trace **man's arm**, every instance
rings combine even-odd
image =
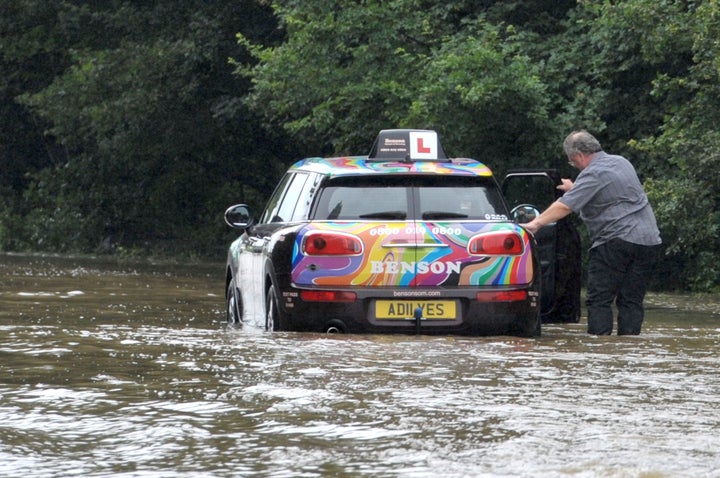
[[[523,225],[527,230],[533,234],[536,234],[539,229],[548,224],[556,222],[572,213],[572,210],[567,206],[561,202],[556,200],[541,214],[531,221]]]

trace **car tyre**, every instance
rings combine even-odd
[[[519,317],[509,328],[509,335],[528,338],[537,338],[541,336],[541,320],[539,314],[534,314],[532,319]]]
[[[278,296],[274,285],[271,285],[268,290],[266,298],[266,312],[265,331],[278,331],[285,330],[285,320],[284,315],[280,310]]]
[[[242,324],[241,304],[238,299],[235,284],[235,280],[233,277],[228,285],[226,293],[226,318],[228,323],[236,325]]]

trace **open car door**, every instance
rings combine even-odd
[[[569,216],[555,223],[550,224],[539,230],[535,237],[541,266],[541,320],[547,323],[570,322],[579,322],[580,316],[581,264],[581,240],[573,219]],[[521,224],[530,221],[564,193],[556,188],[562,182],[559,173],[555,170],[534,170],[509,170],[501,185],[502,192],[516,221]]]

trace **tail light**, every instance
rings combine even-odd
[[[347,291],[321,291],[305,290],[301,292],[301,297],[304,301],[311,302],[354,302],[357,298],[356,293]]]
[[[524,249],[523,240],[519,233],[507,231],[498,231],[479,235],[472,237],[468,244],[468,252],[473,255],[519,255],[523,253]]]
[[[485,291],[476,293],[476,298],[478,302],[506,302],[523,301],[527,299],[527,290],[514,290],[512,291]]]
[[[353,256],[362,254],[363,250],[363,243],[358,237],[348,234],[336,232],[318,231],[307,233],[303,240],[303,251],[306,255],[317,256],[337,256],[335,255]]]

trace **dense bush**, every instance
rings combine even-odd
[[[285,166],[302,155],[365,154],[379,129],[394,127],[437,128],[449,154],[481,158],[499,174],[509,167],[556,167],[571,175],[559,146],[570,129],[587,128],[597,135],[607,150],[631,158],[645,182],[666,242],[655,287],[712,291],[720,285],[718,250],[718,162],[720,99],[720,13],[717,2],[630,0],[619,2],[577,2],[573,0],[487,1],[456,0],[314,1],[219,0],[86,2],[79,0],[8,0],[0,3],[0,198],[0,250],[169,252],[219,257],[232,234],[222,223],[222,210],[231,203],[246,202],[260,209]]]

